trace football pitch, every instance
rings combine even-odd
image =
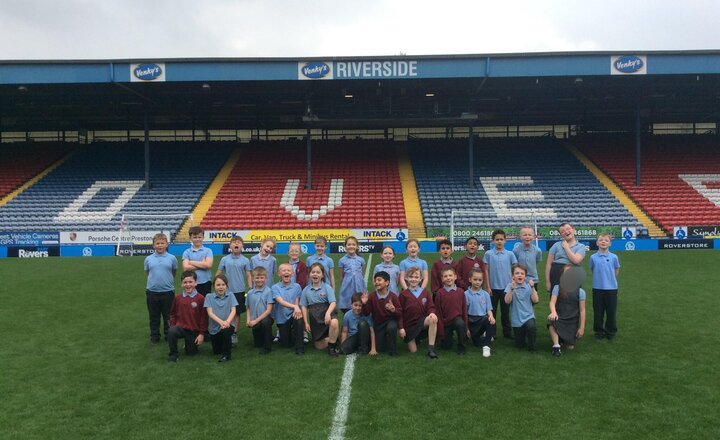
[[[586,334],[574,351],[564,351],[560,359],[550,356],[550,338],[543,323],[548,313],[548,294],[541,289],[535,312],[538,324],[538,354],[517,350],[508,339],[498,338],[491,358],[483,358],[480,349],[471,347],[466,357],[442,349],[436,362],[425,357],[423,342],[417,354],[409,354],[402,343],[399,357],[358,357],[355,362],[344,434],[349,439],[445,438],[568,438],[577,439],[630,438],[720,438],[720,386],[718,336],[720,251],[620,252],[618,336],[613,342],[594,340],[590,278],[583,287],[588,292]],[[333,359],[308,345],[306,356],[296,356],[291,349],[274,348],[269,356],[260,356],[252,346],[249,329],[240,327],[240,344],[229,363],[219,364],[207,344],[195,358],[181,357],[177,364],[167,363],[167,345],[149,343],[142,257],[107,258],[2,259],[0,265],[2,279],[0,368],[0,438],[37,439],[121,438],[126,439],[278,438],[323,439],[330,434],[346,360],[343,356]],[[421,255],[431,265],[437,254]],[[372,267],[381,260],[373,254]]]

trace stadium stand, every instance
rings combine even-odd
[[[0,143],[0,153],[2,157],[0,164],[0,199],[6,196],[17,189],[22,185],[68,153],[76,144],[57,142],[43,142],[39,143],[31,142],[16,143]]]
[[[425,222],[427,228],[449,227],[451,220],[451,210],[479,210],[484,214],[472,218],[466,226],[500,227],[505,226],[518,226],[529,222],[529,211],[535,211],[539,226],[554,227],[565,221],[584,226],[641,226],[632,215],[585,167],[556,140],[542,138],[525,139],[484,139],[474,150],[475,188],[468,187],[468,140],[412,140],[409,145]]]
[[[93,143],[83,147],[61,165],[0,208],[0,230],[17,231],[105,231],[119,229],[121,214],[166,214],[189,213],[232,149],[233,143],[214,142],[204,144],[200,150],[197,143],[167,142],[153,143],[151,147],[151,191],[144,190],[144,151],[142,143]],[[175,234],[183,218],[148,218],[133,220],[132,229],[136,231],[149,230],[164,230]]]
[[[643,139],[641,151],[641,186],[636,186],[635,138],[624,137],[612,138],[589,138],[575,141],[579,149],[610,177],[668,233],[672,234],[674,226],[720,225],[720,141],[714,136],[692,136],[666,135]]]
[[[243,148],[243,152],[200,224],[207,229],[304,229],[329,228],[407,228],[395,148],[392,142],[372,140],[354,140],[350,141],[313,141],[312,151],[313,189],[307,191],[306,144],[300,141],[272,141],[254,142]]]

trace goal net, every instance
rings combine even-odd
[[[508,239],[519,239],[519,230],[526,225],[532,227],[537,238],[538,229],[536,213],[532,210],[520,210],[500,216],[495,210],[452,210],[450,218],[450,239],[453,245],[453,249],[459,251],[464,249],[465,243],[471,236],[480,241],[491,241],[492,232],[497,229],[501,229],[505,232]]]
[[[179,213],[177,214],[122,214],[119,227],[119,231],[116,244],[116,256],[150,255],[153,252],[152,243],[153,236],[158,233],[162,233],[166,235],[169,243],[173,240],[175,235],[182,225],[187,221],[189,226],[194,226],[192,213]]]

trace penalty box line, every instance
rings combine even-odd
[[[347,425],[347,420],[352,388],[352,381],[354,373],[354,369],[356,358],[356,354],[346,356],[342,379],[336,402],[333,420],[329,436],[329,440],[340,440],[344,439],[345,432]],[[365,284],[367,285],[372,259],[372,253],[368,258],[365,274]]]

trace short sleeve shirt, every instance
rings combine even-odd
[[[506,249],[498,250],[494,248],[485,252],[483,259],[484,263],[489,267],[490,289],[503,289],[511,281],[511,266],[517,262],[516,255]]]
[[[615,275],[615,271],[620,268],[619,258],[615,254],[608,252],[605,253],[597,252],[590,257],[589,265],[593,275],[593,281],[592,286],[594,289],[611,290],[617,290],[618,286],[617,279]]]
[[[283,324],[292,319],[293,309],[284,306],[278,303],[276,299],[280,298],[289,303],[294,304],[295,300],[301,296],[302,290],[299,284],[292,282],[286,286],[281,282],[273,285],[272,289],[272,297],[275,304],[273,310],[273,315],[277,324]]]
[[[377,264],[374,268],[373,274],[383,271],[387,272],[390,276],[389,290],[399,295],[398,282],[399,274],[400,270],[399,266],[393,263],[387,265],[383,262],[384,263]]]
[[[222,258],[219,264],[218,269],[224,272],[228,279],[228,288],[230,292],[235,293],[244,292],[247,290],[246,281],[247,272],[251,271],[250,261],[245,256],[241,255],[236,256],[232,254],[228,254]]]
[[[146,287],[148,291],[155,292],[169,292],[174,291],[174,278],[173,271],[177,270],[178,264],[175,256],[166,252],[162,254],[158,254],[155,252],[144,259],[144,270],[148,273]]]
[[[255,320],[266,310],[268,304],[273,304],[274,302],[271,290],[268,286],[265,286],[261,289],[252,288],[248,291],[246,301],[248,312],[250,315],[250,319]]]
[[[528,248],[521,242],[516,242],[513,248],[513,253],[516,257],[518,263],[524,265],[528,270],[528,276],[532,278],[536,284],[539,280],[537,268],[537,263],[541,262],[542,253],[536,245],[532,243]]]
[[[372,329],[373,321],[371,315],[356,315],[351,312],[349,312],[343,315],[343,327],[348,329],[348,338],[358,333],[358,327],[360,322],[363,321],[367,322]]]
[[[578,298],[581,302],[582,301],[586,300],[586,292],[581,287],[578,292]],[[559,296],[559,285],[555,285],[552,290],[551,295],[556,297]]]
[[[532,289],[527,281],[520,286],[517,286],[513,291],[513,299],[509,306],[510,308],[510,316],[513,327],[521,327],[525,322],[535,318],[534,314],[533,305],[531,297],[532,293]],[[506,294],[511,291],[511,283],[508,283],[505,289]]]
[[[465,292],[466,301],[468,309],[468,315],[479,316],[486,316],[488,312],[493,310],[490,296],[485,290],[481,289],[477,292],[468,289]]]
[[[234,295],[225,293],[225,295],[221,297],[214,292],[212,292],[205,297],[204,307],[207,309],[210,308],[217,317],[225,321],[230,315],[232,309],[238,306],[238,303]],[[217,334],[221,329],[219,324],[212,319],[208,319],[208,332],[212,335]]]
[[[553,255],[553,263],[564,264],[569,264],[571,263],[562,245],[562,241],[558,241],[552,245],[549,251],[549,255]],[[571,248],[572,252],[582,255],[584,257],[586,253],[586,249],[585,245],[577,241]]]
[[[329,303],[336,302],[335,294],[331,286],[324,282],[322,285],[316,288],[309,284],[303,289],[300,302],[300,305],[306,307],[314,304]]]
[[[204,260],[209,257],[212,258],[213,256],[212,250],[209,248],[203,246],[198,249],[192,247],[184,251],[182,256],[182,260],[197,261],[199,262]],[[197,284],[203,284],[211,280],[211,269],[195,269],[197,276]]]
[[[401,261],[399,265],[400,271],[407,271],[410,267],[417,266],[422,271],[427,271],[428,267],[427,262],[419,258],[412,259],[409,257]]]

